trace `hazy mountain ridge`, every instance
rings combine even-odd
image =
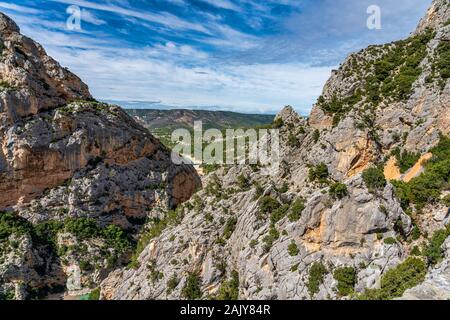
[[[247,114],[223,111],[193,110],[180,109],[168,110],[138,109],[126,109],[126,112],[137,119],[144,126],[151,130],[165,128],[163,129],[172,130],[182,128],[192,129],[195,121],[202,121],[204,129],[215,128],[221,130],[229,128],[248,128],[271,124],[275,116],[273,115]]]

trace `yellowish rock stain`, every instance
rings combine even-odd
[[[388,181],[397,180],[405,182],[409,182],[413,179],[417,177],[423,172],[424,166],[427,161],[433,157],[432,153],[427,153],[422,155],[415,165],[410,169],[403,175],[402,175],[398,166],[396,158],[392,156],[385,165],[384,170],[384,176]]]

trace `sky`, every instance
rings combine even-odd
[[[147,108],[183,108],[236,111],[246,113],[277,113],[284,105],[292,105],[300,114],[307,115],[320,94],[326,81],[347,55],[372,44],[380,44],[404,38],[412,32],[430,4],[431,0],[190,0],[22,0],[0,1],[0,10],[15,19],[23,33],[42,44],[49,54],[87,83],[93,96],[100,100],[115,103],[124,107]],[[378,5],[381,11],[381,29],[369,29],[366,24],[370,14],[366,11],[370,5]],[[81,19],[78,27],[77,21],[78,13]]]

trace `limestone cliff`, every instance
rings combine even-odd
[[[274,124],[280,130],[282,159],[279,172],[268,176],[262,173],[266,168],[246,165],[222,168],[204,178],[205,188],[171,215],[165,215],[164,232],[159,223],[148,223],[135,268],[116,270],[102,283],[101,296],[106,299],[237,299],[393,299],[404,293],[390,289],[386,283],[394,278],[412,287],[426,279],[424,285],[433,286],[435,276],[425,277],[427,267],[432,272],[448,272],[447,263],[441,249],[443,242],[450,234],[448,201],[450,106],[449,56],[450,14],[448,0],[434,0],[433,6],[416,31],[407,39],[380,46],[373,46],[349,56],[332,75],[308,119],[301,118],[289,107],[281,111]],[[407,279],[401,279],[405,269],[412,268],[414,275]],[[438,297],[446,297],[441,285]]]
[[[135,238],[152,209],[170,210],[188,199],[200,186],[200,179],[192,166],[175,166],[170,159],[170,151],[120,108],[95,101],[90,94],[86,84],[47,55],[41,46],[23,35],[15,23],[5,15],[0,13],[0,236],[0,296],[12,296],[26,298],[33,294],[41,295],[48,289],[66,288],[74,292],[90,291],[114,268],[127,262],[135,244]]]

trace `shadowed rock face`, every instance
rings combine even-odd
[[[32,40],[22,35],[16,24],[4,14],[0,13],[0,216],[5,211],[12,211],[33,224],[51,221],[63,222],[68,218],[88,217],[94,219],[101,228],[113,224],[129,232],[130,237],[137,233],[153,208],[172,209],[187,200],[201,185],[200,179],[192,166],[185,165],[179,166],[172,164],[171,152],[120,108],[95,101],[90,94],[86,84],[46,54],[43,48]],[[64,287],[68,270],[80,270],[76,256],[57,257],[51,246],[37,246],[33,235],[10,235],[10,241],[18,241],[23,249],[16,255],[4,248],[0,252],[0,297],[3,293],[2,285],[21,293],[15,297],[26,297],[26,290],[18,287],[18,283],[30,283],[31,289],[58,285]],[[99,282],[113,266],[109,261],[107,269],[105,264],[100,263],[99,268],[82,272],[82,277],[87,284]],[[104,252],[111,248],[94,251],[105,261]],[[87,246],[94,247],[99,244],[93,240]],[[70,242],[77,246],[81,241],[76,239]],[[60,260],[68,261],[69,265],[62,266]]]

